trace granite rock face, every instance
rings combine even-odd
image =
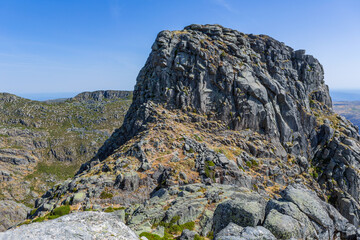
[[[87,92],[83,92],[79,94],[72,98],[70,100],[84,102],[95,101],[114,100],[118,99],[122,99],[131,98],[132,94],[132,91],[125,91],[107,90],[99,90],[101,91]]]
[[[174,224],[181,225],[194,222],[198,234],[205,236],[211,232],[219,233],[231,222],[244,228],[235,239],[245,236],[274,236],[281,239],[298,238],[352,239],[358,235],[356,228],[359,224],[360,137],[357,128],[344,118],[334,114],[328,88],[324,82],[324,71],[318,60],[301,50],[296,51],[269,36],[246,34],[217,25],[191,25],[180,31],[163,31],[158,34],[147,62],[138,75],[132,103],[122,126],[114,132],[92,159],[83,165],[73,179],[51,189],[35,203],[37,210],[30,218],[42,216],[58,206],[70,203],[76,194],[84,193],[85,198],[77,204],[79,210],[91,208],[124,207],[126,213],[125,221],[138,232],[170,232]],[[253,191],[256,198],[248,198],[238,192],[232,200],[225,201],[217,184]],[[157,198],[164,198],[166,205],[160,203]],[[187,197],[185,204],[180,204],[183,197]]]
[[[95,212],[83,212],[79,213],[75,213],[61,217],[57,219],[39,223],[35,223],[28,225],[24,225],[18,228],[6,231],[7,232],[0,233],[0,240],[31,239],[37,239],[41,240],[52,239],[61,239],[65,240],[72,239],[100,239],[133,240],[137,240],[139,239],[137,235],[114,215],[109,213]]]
[[[263,227],[259,226],[255,227],[246,227],[244,228],[237,225],[233,223],[229,223],[228,226],[218,233],[216,235],[214,239],[215,240],[274,240],[276,239],[274,235],[267,229]]]
[[[140,72],[135,86],[133,103],[127,114],[123,127],[116,131],[100,150],[94,159],[102,161],[121,145],[138,133],[146,129],[146,122],[154,122],[150,102],[164,104],[169,109],[181,109],[185,111],[193,111],[205,115],[208,120],[219,120],[227,125],[229,129],[238,130],[249,129],[260,134],[280,146],[278,151],[295,156],[300,168],[306,170],[310,161],[316,171],[315,178],[323,188],[327,189],[333,203],[352,223],[359,224],[359,183],[360,175],[355,169],[360,169],[359,154],[360,146],[358,128],[342,117],[335,115],[332,110],[332,104],[328,89],[324,82],[324,73],[322,65],[312,55],[306,55],[304,50],[296,51],[268,36],[262,35],[249,35],[216,25],[191,25],[180,31],[162,31],[158,35],[146,64]],[[89,166],[85,164],[80,172]]]
[[[324,82],[323,69],[320,63],[313,57],[301,50],[295,51],[289,47],[267,36],[246,35],[236,31],[218,26],[207,26],[191,25],[182,31],[176,32],[164,31],[159,34],[152,48],[153,50],[145,66],[139,74],[134,92],[135,97],[133,106],[139,106],[149,101],[167,103],[168,108],[194,109],[198,112],[207,115],[210,120],[222,120],[233,130],[249,129],[279,140],[287,152],[312,158],[314,154],[313,149],[308,146],[316,124],[316,118],[308,114],[315,103],[319,103],[319,107],[326,109],[331,108],[331,101],[327,87]],[[290,141],[292,146],[286,146]]]

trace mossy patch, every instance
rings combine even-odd
[[[104,191],[100,194],[99,198],[100,196],[100,199],[109,199],[113,197],[113,194],[109,192],[105,191]]]

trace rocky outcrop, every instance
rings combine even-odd
[[[304,50],[295,51],[284,44],[264,35],[248,35],[216,25],[192,25],[181,31],[164,31],[160,33],[152,47],[152,51],[144,67],[140,72],[135,86],[133,103],[127,115],[123,127],[116,131],[100,150],[94,160],[103,160],[136,134],[146,129],[146,123],[154,121],[150,103],[166,104],[166,108],[193,111],[205,115],[208,120],[220,120],[229,128],[235,130],[249,129],[264,136],[276,146],[278,156],[282,158],[293,156],[299,163],[299,167],[308,170],[308,162],[312,163],[317,181],[323,185],[335,206],[354,224],[358,224],[359,214],[359,190],[358,185],[359,175],[354,169],[359,169],[359,138],[358,129],[345,119],[336,115],[332,111],[328,88],[324,82],[324,74],[322,66],[314,57],[305,54]],[[84,165],[81,172],[89,165]],[[353,206],[348,209],[344,207],[349,205]]]
[[[139,233],[180,235],[177,229],[186,228],[203,236],[220,233],[231,222],[240,226],[236,238],[248,236],[274,236],[281,239],[296,238],[335,238],[350,239],[358,236],[355,229],[359,223],[359,162],[360,138],[357,127],[333,112],[328,89],[324,82],[324,71],[318,60],[301,50],[296,51],[269,36],[246,34],[216,25],[191,25],[180,31],[163,31],[158,34],[147,62],[138,75],[132,103],[121,127],[114,132],[93,158],[82,166],[74,178],[49,190],[36,204],[36,212],[29,218],[44,216],[58,206],[71,203],[77,193],[85,197],[82,201],[72,205],[76,210],[91,209],[125,208],[125,221]],[[227,194],[214,191],[219,188],[218,184],[228,188],[248,189],[253,194],[234,193],[228,189],[231,199],[222,198]],[[165,206],[156,199],[164,198]]]
[[[305,188],[301,185],[290,185],[283,191],[281,193],[282,198],[269,201],[266,208],[267,214],[263,226],[270,230],[278,239],[287,239],[291,238],[300,239],[310,239],[314,238],[321,239],[335,239],[333,238],[349,239],[353,238],[357,235],[356,228],[346,219],[331,205],[321,200],[315,193],[310,190]]]
[[[263,227],[259,226],[255,227],[246,227],[244,228],[233,223],[229,223],[227,227],[223,229],[218,233],[216,235],[214,239],[215,240],[261,240],[274,240],[276,239],[274,235],[267,229]]]
[[[76,101],[82,101],[86,102],[91,101],[102,101],[107,100],[126,99],[131,99],[132,95],[132,91],[126,91],[106,90],[98,90],[100,91],[87,92],[83,92],[79,94],[72,98],[71,99],[71,100]]]
[[[213,226],[215,234],[225,227],[231,222],[243,227],[248,227],[246,226],[254,227],[262,224],[265,216],[265,203],[264,199],[260,196],[255,194],[251,195],[248,194],[243,197],[238,196],[235,200],[230,200],[225,202],[218,205],[214,213],[213,220]]]
[[[139,239],[136,234],[123,223],[116,216],[109,213],[95,212],[83,212],[79,213],[75,213],[61,217],[57,219],[40,223],[36,223],[29,225],[23,225],[18,228],[9,230],[0,234],[0,239],[4,240],[13,239],[62,239],[66,240],[71,239],[102,239],[133,240],[137,240]]]
[[[319,62],[313,57],[305,54],[303,50],[295,51],[289,47],[267,36],[262,35],[258,36],[243,34],[234,30],[224,28],[220,26],[209,26],[191,25],[182,31],[174,32],[164,31],[159,34],[152,48],[153,50],[146,64],[139,74],[134,92],[134,103],[128,114],[134,114],[135,109],[148,102],[167,103],[168,108],[193,109],[200,113],[207,115],[210,120],[222,120],[232,129],[236,130],[248,128],[263,134],[279,139],[285,149],[290,153],[302,155],[306,157],[313,157],[312,149],[308,147],[310,138],[316,125],[316,117],[308,114],[316,101],[325,109],[331,108],[331,100],[329,96],[328,89],[323,80],[323,69]],[[99,157],[104,157],[100,150]],[[135,132],[140,130],[136,125]],[[129,121],[135,117],[127,117]],[[133,135],[124,134],[128,138]],[[127,121],[126,124],[134,125]],[[291,146],[286,145],[291,142]]]

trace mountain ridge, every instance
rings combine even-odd
[[[111,91],[113,95],[112,99],[104,98],[85,101],[91,99],[68,99],[62,102],[48,102],[34,101],[16,96],[8,93],[0,93],[0,214],[0,230],[4,230],[17,222],[22,221],[26,218],[29,206],[33,206],[36,198],[40,196],[50,187],[56,183],[73,176],[75,172],[82,163],[92,156],[114,129],[113,125],[120,124],[131,101],[128,96],[128,92],[121,92]]]
[[[132,103],[121,127],[115,131],[89,162],[83,164],[74,178],[51,189],[35,203],[36,208],[30,219],[47,218],[53,210],[63,205],[71,205],[73,210],[116,209],[124,215],[123,220],[140,235],[158,233],[162,236],[178,236],[179,232],[173,230],[175,224],[179,228],[194,224],[191,229],[204,236],[219,234],[227,226],[220,224],[234,218],[239,228],[248,227],[254,232],[258,231],[257,227],[265,227],[279,239],[298,238],[332,238],[337,236],[347,240],[357,236],[355,229],[359,224],[359,156],[360,146],[358,128],[342,117],[334,113],[328,88],[324,82],[324,71],[318,60],[301,50],[296,51],[282,43],[265,35],[244,34],[218,25],[199,25],[193,24],[180,31],[163,31],[158,34],[148,59],[138,76]],[[179,201],[186,201],[185,205],[178,205]],[[230,191],[229,186],[239,187]],[[217,215],[218,210],[226,214]]]
[[[334,113],[328,88],[324,82],[324,69],[317,59],[301,50],[296,51],[282,43],[265,35],[246,34],[217,25],[199,25],[193,24],[180,31],[163,31],[158,34],[148,59],[138,75],[131,106],[126,114],[123,125],[110,136],[92,159],[82,165],[75,177],[53,187],[37,200],[28,222],[47,219],[62,206],[70,206],[72,211],[96,210],[116,211],[127,224],[140,235],[149,236],[159,235],[170,239],[186,233],[184,227],[203,237],[243,236],[248,233],[266,232],[268,239],[310,238],[329,239],[335,238],[350,239],[358,237],[356,229],[359,225],[360,139],[358,128],[342,117]],[[225,225],[232,221],[236,226],[230,229]]]

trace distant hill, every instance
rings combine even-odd
[[[345,117],[349,120],[354,124],[360,127],[360,101],[342,101],[338,102],[333,102],[333,108],[335,111],[337,113]]]
[[[61,181],[73,176],[78,169],[80,165],[92,157],[117,126],[121,125],[131,102],[132,93],[119,91],[99,91],[79,94],[73,98],[43,101],[34,101],[7,93],[0,93],[0,231],[5,230],[17,221],[21,220],[26,217],[26,209],[21,210],[21,203],[31,207],[36,199],[40,196],[49,188]],[[6,217],[8,212],[14,212],[11,219]]]

